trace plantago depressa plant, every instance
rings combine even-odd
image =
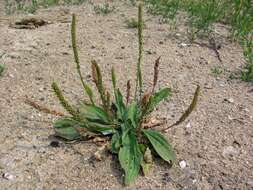
[[[100,103],[95,102],[94,94],[89,84],[85,82],[81,72],[76,42],[76,18],[73,13],[71,30],[72,38],[72,44],[77,71],[81,81],[85,94],[88,95],[89,102],[84,102],[77,108],[71,105],[66,99],[56,82],[52,82],[52,88],[61,104],[69,114],[69,116],[60,118],[53,124],[56,135],[67,140],[72,140],[81,139],[84,131],[108,137],[110,138],[109,147],[111,153],[118,155],[119,162],[124,172],[124,184],[127,185],[134,181],[141,171],[146,175],[152,166],[154,156],[158,156],[170,164],[175,163],[175,155],[172,147],[164,136],[158,131],[144,125],[148,120],[150,114],[161,101],[167,98],[171,95],[171,91],[168,87],[155,92],[155,87],[158,80],[158,69],[160,57],[157,59],[154,68],[154,77],[152,90],[143,93],[143,85],[141,67],[143,63],[143,13],[142,2],[140,2],[138,10],[138,28],[139,50],[139,58],[136,67],[136,77],[135,96],[131,102],[130,97],[131,84],[128,80],[127,87],[126,99],[123,98],[123,94],[117,85],[116,71],[112,68],[111,73],[113,92],[106,91],[100,68],[95,60],[91,60],[92,74],[92,78],[98,91],[101,100]],[[174,124],[162,130],[164,131],[171,127],[180,123],[190,114],[196,105],[199,92],[199,86],[195,93],[194,98],[190,106],[179,120]],[[59,113],[40,106],[35,103],[27,101],[27,103],[39,110],[57,115],[63,115]]]

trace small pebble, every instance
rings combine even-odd
[[[9,74],[10,79],[11,78],[14,78],[14,75],[13,74]]]
[[[186,128],[191,128],[192,127],[190,122],[188,122],[186,126]]]
[[[8,180],[12,180],[16,177],[15,176],[9,173],[5,173],[1,176],[5,179]]]
[[[50,144],[51,147],[55,147],[56,149],[56,147],[60,147],[59,142],[57,141],[51,141]]]
[[[232,98],[227,98],[229,99],[225,98],[224,101],[231,103],[234,103],[234,99]]]
[[[223,154],[222,152],[223,157],[227,158],[225,157],[231,157],[239,155],[239,150],[238,150],[232,146],[228,146],[223,149]]]
[[[181,169],[184,169],[185,168],[187,164],[185,160],[183,160],[179,162],[179,165]]]
[[[179,44],[179,47],[183,48],[184,47],[190,46],[191,45],[181,42],[183,43]]]

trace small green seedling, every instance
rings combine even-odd
[[[223,73],[223,71],[221,67],[216,66],[211,68],[211,74],[216,77],[217,77]]]
[[[0,76],[1,76],[5,69],[5,66],[2,64],[0,64]]]
[[[96,14],[106,15],[114,11],[115,9],[115,7],[114,6],[110,6],[110,5],[109,3],[105,3],[101,5],[94,5],[94,7],[93,7]]]
[[[127,26],[127,28],[138,28],[138,21],[136,19],[132,18],[131,19],[127,19],[125,22]]]
[[[171,96],[171,91],[168,87],[155,91],[158,80],[159,66],[159,58],[155,61],[153,84],[152,88],[143,92],[142,72],[141,67],[143,63],[143,21],[142,17],[143,13],[142,6],[141,2],[138,7],[138,28],[139,50],[139,55],[136,67],[136,78],[133,98],[130,97],[132,86],[130,80],[127,83],[126,97],[124,99],[123,94],[117,84],[117,77],[114,68],[111,69],[112,92],[108,91],[104,83],[101,70],[98,63],[94,60],[91,61],[92,78],[99,95],[101,101],[97,102],[91,87],[84,79],[81,72],[76,40],[76,18],[74,14],[72,17],[72,25],[71,30],[72,44],[77,71],[81,81],[83,89],[85,95],[88,95],[88,101],[84,101],[77,108],[67,101],[56,82],[52,82],[52,88],[60,103],[63,107],[68,112],[69,116],[62,117],[53,124],[56,135],[67,140],[74,140],[83,139],[87,132],[96,135],[100,135],[109,138],[108,147],[110,152],[117,155],[120,164],[124,172],[124,184],[128,185],[134,181],[142,169],[145,176],[152,167],[154,158],[159,157],[172,165],[176,160],[174,151],[167,139],[161,132],[154,129],[152,125],[146,125],[150,123],[150,114],[161,102]],[[169,128],[179,124],[186,119],[196,106],[198,95],[200,90],[199,85],[196,90],[191,104],[178,121],[162,130],[165,131]],[[64,115],[40,106],[30,101],[26,102],[39,110],[48,113],[55,113],[55,115]]]
[[[252,82],[253,84],[253,34],[252,37],[247,40],[244,41],[244,54],[245,60],[246,60],[248,64],[246,65],[245,70],[241,72],[241,79],[247,82]]]

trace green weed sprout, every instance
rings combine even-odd
[[[106,15],[114,11],[115,9],[115,7],[114,6],[110,6],[110,4],[108,3],[104,3],[106,4],[98,5],[94,5],[94,7],[93,7],[96,14]]]
[[[165,131],[169,128],[179,124],[186,119],[196,106],[199,90],[198,86],[191,104],[177,122],[159,132],[153,128],[155,126],[149,125],[149,116],[156,106],[165,99],[171,96],[171,91],[168,87],[155,92],[158,79],[160,57],[156,60],[154,68],[154,76],[152,89],[148,90],[143,93],[143,85],[141,68],[143,64],[143,10],[141,2],[138,9],[138,28],[139,50],[139,57],[136,66],[136,76],[135,97],[130,101],[130,96],[131,84],[129,80],[127,83],[127,89],[126,98],[124,98],[122,93],[117,84],[117,76],[113,67],[111,73],[113,91],[109,92],[105,85],[102,77],[102,73],[98,64],[95,60],[91,60],[92,78],[100,97],[100,102],[95,102],[94,94],[92,90],[84,80],[81,73],[80,68],[76,42],[76,18],[74,14],[72,17],[72,25],[71,29],[72,39],[72,44],[77,71],[83,87],[85,94],[88,95],[89,101],[81,103],[78,107],[75,107],[68,102],[57,84],[53,81],[52,88],[61,105],[69,114],[69,116],[62,117],[53,123],[56,136],[62,137],[67,140],[75,140],[80,139],[85,135],[85,131],[98,135],[109,137],[108,147],[111,153],[118,155],[119,162],[124,172],[124,184],[128,185],[133,182],[142,170],[146,176],[153,165],[153,157],[158,156],[170,164],[174,163],[176,159],[173,149],[161,132]],[[39,110],[48,113],[57,113],[57,115],[64,115],[40,106],[28,100],[28,104]]]
[[[5,69],[4,65],[2,64],[0,64],[0,76],[1,76]]]

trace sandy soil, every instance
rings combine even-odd
[[[220,64],[215,54],[211,49],[194,44],[187,46],[182,46],[182,42],[188,44],[185,27],[182,23],[176,33],[170,30],[168,24],[161,24],[157,17],[145,15],[146,26],[145,33],[145,65],[143,69],[145,76],[145,87],[150,89],[154,61],[158,56],[162,56],[160,74],[159,87],[170,86],[174,92],[172,98],[161,105],[155,115],[168,118],[168,125],[174,122],[189,104],[197,84],[201,85],[201,97],[196,111],[182,124],[168,131],[167,136],[176,151],[178,162],[171,169],[161,161],[157,161],[153,170],[148,177],[140,176],[132,186],[122,187],[122,172],[115,158],[109,154],[100,162],[89,159],[98,146],[88,143],[66,144],[60,141],[60,147],[56,148],[50,146],[54,132],[52,128],[52,122],[56,117],[38,112],[27,105],[23,101],[26,96],[42,104],[58,110],[63,111],[53,94],[50,85],[53,80],[57,81],[63,89],[67,97],[75,102],[82,97],[82,90],[75,69],[70,40],[70,21],[72,12],[77,13],[78,23],[78,42],[82,64],[82,70],[86,80],[91,81],[89,61],[93,58],[97,60],[104,72],[109,86],[110,78],[109,70],[113,65],[119,72],[118,76],[121,86],[125,88],[126,79],[133,79],[137,54],[137,31],[126,27],[125,20],[136,16],[137,9],[126,3],[120,2],[114,2],[115,12],[105,16],[95,14],[91,5],[87,4],[77,7],[56,7],[38,11],[37,16],[52,23],[32,30],[13,29],[8,26],[11,22],[25,15],[4,16],[2,5],[0,20],[0,53],[6,53],[0,60],[7,68],[0,80],[0,119],[1,123],[0,132],[0,189],[7,190],[72,189],[102,190],[109,189],[126,189],[155,190],[164,189],[177,190],[181,189],[190,190],[248,190],[253,189],[253,109],[252,86],[239,80],[228,80],[229,73],[237,70],[241,65],[245,64],[240,46],[226,39],[226,26],[217,26],[217,38],[221,44],[220,54],[223,62]],[[220,76],[214,77],[209,70],[215,66],[220,66],[224,71]],[[178,163],[184,159],[188,165],[182,169]],[[5,179],[7,174],[11,175],[10,179]]]

